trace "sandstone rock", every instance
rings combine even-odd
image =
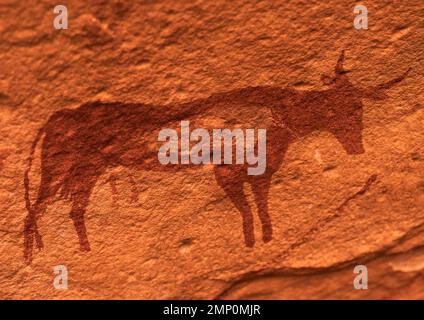
[[[355,30],[353,9],[351,1],[178,1],[74,1],[69,6],[69,30],[55,30],[52,26],[54,2],[9,0],[0,5],[0,57],[2,66],[0,81],[0,297],[9,299],[180,298],[362,299],[409,298],[422,299],[424,256],[421,248],[424,242],[424,133],[422,39],[424,33],[417,13],[424,8],[421,0],[412,0],[405,3],[383,0],[369,6],[369,30]],[[38,222],[38,230],[43,237],[44,249],[34,251],[32,263],[28,265],[24,259],[24,221],[27,214],[24,197],[24,175],[33,142],[39,130],[55,112],[95,101],[175,106],[219,93],[254,86],[286,87],[306,91],[327,89],[321,80],[322,73],[333,77],[335,64],[342,50],[346,50],[345,66],[352,82],[359,87],[368,87],[389,81],[412,67],[410,74],[388,92],[385,101],[363,100],[364,154],[348,155],[329,132],[316,132],[291,144],[285,156],[284,163],[273,176],[269,194],[269,210],[273,225],[273,240],[264,244],[252,189],[246,184],[244,190],[255,214],[255,247],[244,246],[241,216],[225,192],[216,183],[212,166],[200,166],[191,172],[164,172],[136,170],[122,166],[109,169],[99,177],[90,196],[85,219],[91,250],[82,253],[70,215],[70,199],[54,198]],[[218,106],[196,118],[200,125],[226,125],[272,123],[272,116],[266,105],[259,109],[238,108],[230,109]],[[34,201],[40,182],[41,147],[38,143],[30,176],[30,198]],[[55,265],[66,265],[69,271],[69,290],[58,290],[53,287]],[[369,273],[369,290],[354,290],[355,265],[367,265]]]

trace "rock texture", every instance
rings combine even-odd
[[[0,297],[5,299],[136,298],[153,299],[172,298],[191,299],[195,298],[354,299],[424,299],[424,189],[423,30],[424,6],[422,0],[412,0],[405,3],[383,0],[368,3],[369,30],[356,30],[353,26],[353,5],[351,1],[179,1],[68,1],[69,29],[60,31],[53,28],[55,1],[0,0]],[[386,100],[363,100],[363,154],[349,155],[331,134],[318,131],[291,144],[279,169],[273,176],[269,194],[269,210],[273,223],[273,239],[268,243],[257,242],[253,248],[244,245],[240,214],[225,192],[216,184],[212,166],[201,166],[189,172],[144,171],[121,166],[108,169],[97,180],[90,196],[85,219],[91,250],[82,253],[70,215],[71,207],[69,199],[57,197],[38,222],[38,231],[43,236],[44,250],[34,252],[31,265],[24,260],[24,221],[27,214],[24,197],[24,174],[31,148],[38,131],[53,113],[95,101],[177,106],[219,93],[254,86],[288,87],[294,90],[325,90],[321,74],[333,76],[335,64],[342,50],[346,50],[345,67],[354,86],[371,87],[386,82],[413,68],[406,78],[388,91]],[[200,113],[198,121],[221,128],[229,114],[244,121],[273,121],[270,112],[265,109],[220,110]],[[30,197],[34,201],[40,182],[42,147],[37,146],[30,175]],[[69,290],[58,290],[53,287],[55,265],[66,265],[69,272]],[[367,265],[369,274],[369,290],[354,290],[355,265]],[[252,188],[244,185],[248,200],[256,212]],[[261,225],[255,214],[255,238],[261,239]]]

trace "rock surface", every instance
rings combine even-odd
[[[68,1],[69,29],[60,31],[53,28],[55,2],[48,0],[1,0],[0,5],[0,242],[0,298],[12,299],[129,298],[154,299],[170,298],[191,299],[292,298],[349,299],[424,298],[424,200],[423,19],[424,5],[422,0],[412,0],[405,3],[382,0],[368,4],[369,30],[356,30],[353,26],[354,13],[351,1],[173,1],[163,0],[123,1],[117,0]],[[54,112],[94,101],[171,105],[208,97],[215,93],[253,86],[275,86],[303,90],[324,90],[321,74],[332,75],[339,54],[343,48],[346,52],[345,66],[352,82],[364,87],[386,82],[412,68],[406,79],[387,92],[388,98],[380,101],[364,100],[364,154],[348,155],[334,137],[325,132],[317,132],[290,145],[283,165],[273,177],[269,197],[270,213],[274,226],[273,240],[265,244],[258,240],[254,248],[245,248],[239,212],[216,182],[211,166],[199,166],[198,171],[172,173],[133,170],[125,167],[111,168],[99,178],[90,197],[85,220],[92,251],[81,253],[72,220],[69,200],[57,198],[37,224],[44,241],[44,250],[35,252],[32,264],[26,264],[23,255],[25,207],[24,194],[24,173],[32,144],[38,131]],[[65,265],[69,272],[69,290],[57,290],[52,286],[55,265]],[[369,290],[354,290],[353,283],[355,265],[366,265],[369,273]],[[35,198],[40,178],[40,150],[38,146],[31,174],[31,199]],[[247,121],[257,116],[258,111],[254,109],[240,117]],[[260,239],[260,224],[255,214],[255,236]],[[254,208],[252,190],[246,185],[247,198]],[[267,122],[272,117],[263,112]]]

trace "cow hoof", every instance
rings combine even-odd
[[[265,237],[263,238],[263,242],[266,243],[270,242],[272,240],[272,236],[270,237]]]
[[[245,242],[245,246],[249,248],[250,248],[254,247],[255,243],[255,240],[253,239],[246,239]]]
[[[91,250],[90,246],[87,242],[87,244],[81,244],[80,246],[80,250],[84,252],[92,251]]]
[[[272,234],[264,234],[263,237],[263,242],[266,243],[270,242],[272,239]]]

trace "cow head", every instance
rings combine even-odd
[[[401,81],[406,77],[410,69],[401,76],[378,86],[367,88],[359,88],[354,86],[350,81],[348,75],[349,71],[346,71],[343,66],[344,58],[344,51],[342,51],[335,68],[335,77],[332,79],[326,76],[321,77],[323,83],[332,87],[329,92],[324,115],[326,123],[326,127],[337,139],[342,145],[348,154],[360,154],[364,152],[362,135],[363,127],[363,107],[361,99],[370,99],[379,100],[388,98],[385,91]]]

